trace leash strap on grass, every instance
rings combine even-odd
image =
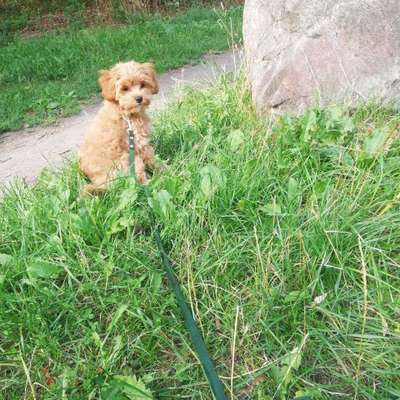
[[[169,285],[175,296],[178,305],[182,314],[186,327],[190,334],[192,342],[205,373],[213,394],[216,400],[227,400],[222,384],[218,376],[213,363],[209,355],[203,338],[185,298],[173,270],[171,260],[165,249],[161,238],[159,226],[157,225],[155,215],[153,209],[149,206],[149,216],[152,229],[164,269],[167,275]],[[129,163],[129,170],[131,175],[134,176],[137,183],[135,168],[135,149],[134,132],[130,121],[127,119],[128,127]],[[142,185],[147,199],[151,199],[151,193],[148,185]]]

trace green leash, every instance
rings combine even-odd
[[[164,247],[160,234],[159,226],[156,222],[155,215],[153,209],[149,206],[149,212],[150,222],[160,255],[163,266],[168,278],[168,282],[171,289],[174,293],[177,302],[183,317],[185,325],[190,334],[193,345],[196,351],[205,373],[213,394],[216,400],[227,400],[222,384],[218,376],[213,363],[209,355],[201,333],[195,321],[172,268],[172,262]],[[129,171],[137,182],[135,168],[135,150],[134,131],[130,120],[126,119],[128,126],[129,164]],[[142,185],[147,199],[151,199],[151,193],[148,185]]]

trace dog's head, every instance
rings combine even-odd
[[[153,95],[158,93],[158,84],[153,65],[150,63],[139,63],[131,61],[129,62],[116,64],[111,70],[106,70],[100,71],[100,76],[99,81],[102,96],[107,100],[118,103],[122,110],[128,114],[135,114],[139,113],[150,104]]]

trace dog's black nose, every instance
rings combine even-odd
[[[135,99],[138,104],[142,103],[143,99],[143,97],[142,96],[139,96],[135,97]]]

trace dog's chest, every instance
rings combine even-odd
[[[150,140],[149,135],[147,132],[143,132],[139,129],[135,129],[134,132],[134,140],[135,152],[138,153],[142,151],[150,144]],[[120,142],[119,142],[121,149],[124,152],[129,152],[128,135],[125,129],[122,133]]]
[[[139,151],[143,149],[145,147],[149,145],[149,139],[148,135],[142,135],[138,133],[138,134],[135,135],[135,144],[137,148]]]

